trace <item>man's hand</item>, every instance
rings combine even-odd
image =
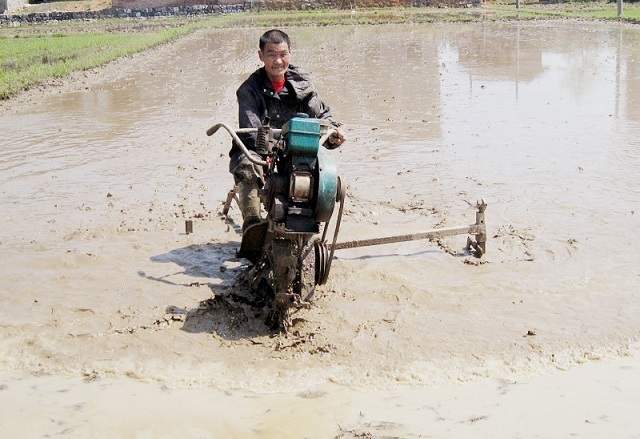
[[[330,135],[327,140],[329,144],[332,148],[336,148],[340,146],[346,140],[344,136],[340,131],[336,129]]]

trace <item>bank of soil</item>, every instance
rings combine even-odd
[[[257,65],[254,43],[263,29],[207,31],[113,64],[53,88],[28,93],[3,105],[0,126],[7,142],[0,152],[0,202],[6,208],[0,244],[0,306],[4,310],[0,333],[0,374],[4,391],[39,385],[47,401],[55,401],[54,391],[68,389],[80,399],[92,401],[96,392],[104,390],[110,407],[129,397],[129,383],[152,401],[165,387],[188,399],[184,389],[194,389],[194,400],[207,404],[206,389],[227,394],[229,404],[244,404],[246,394],[269,407],[289,407],[293,394],[303,401],[358,403],[364,417],[348,417],[348,425],[335,425],[333,415],[319,418],[323,430],[344,438],[388,429],[406,438],[438,420],[424,421],[423,395],[461,383],[529,381],[586,363],[633,353],[639,333],[638,252],[619,231],[637,229],[640,115],[636,110],[639,33],[634,29],[602,25],[540,23],[522,24],[367,26],[324,29],[292,28],[295,61],[312,72],[321,93],[344,123],[349,142],[334,154],[349,187],[342,239],[366,238],[473,222],[475,200],[487,199],[488,253],[481,264],[462,252],[465,237],[339,252],[328,284],[319,290],[311,307],[300,311],[290,334],[275,334],[266,327],[248,292],[235,284],[248,262],[234,257],[240,237],[237,208],[227,223],[217,214],[232,181],[227,171],[227,137],[206,138],[203,131],[217,120],[236,124],[235,88]],[[451,407],[466,417],[442,416],[459,429],[482,424],[484,413],[463,409],[471,397],[462,388],[463,400]],[[394,410],[391,420],[380,413],[385,406],[371,395],[377,391],[406,406],[407,417]],[[77,407],[78,421],[98,422],[95,403]],[[296,420],[312,419],[313,404],[301,403]],[[48,433],[81,428],[55,424],[34,429]],[[184,219],[194,219],[195,234],[183,235]],[[195,403],[192,436],[202,425]],[[233,423],[227,432],[240,434],[245,430]],[[263,405],[247,405],[247,417]],[[402,384],[420,389],[417,398]],[[49,376],[37,383],[26,377]],[[593,56],[574,59],[588,49]]]

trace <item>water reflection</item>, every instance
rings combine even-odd
[[[616,57],[617,61],[617,69],[616,82],[619,98],[624,104],[625,113],[623,116],[631,120],[640,121],[640,33],[633,29],[619,29],[617,32]]]
[[[171,59],[163,59],[163,50],[153,51],[159,56],[144,63],[139,71],[125,68],[124,72],[96,87],[46,96],[36,105],[24,108],[17,113],[4,115],[0,123],[0,129],[4,134],[3,147],[0,151],[0,169],[11,170],[10,174],[0,176],[0,180],[55,169],[61,166],[79,166],[96,159],[96,154],[104,158],[115,157],[127,148],[145,147],[176,134],[195,123],[204,125],[202,119],[211,117],[212,101],[234,95],[234,90],[228,84],[237,80],[234,74],[224,70],[224,65],[238,59],[239,50],[233,50],[233,44],[220,45],[214,33],[213,37],[207,35],[192,39],[181,52],[171,54]],[[64,156],[64,164],[58,160]]]
[[[520,25],[494,26],[483,23],[480,28],[470,28],[460,32],[452,39],[446,40],[458,51],[458,62],[468,71],[470,76],[480,80],[499,81],[530,82],[544,72],[542,57],[544,47],[541,43],[541,35],[547,32],[532,30],[525,31],[523,36]]]
[[[294,62],[311,72],[321,95],[332,105],[337,118],[346,122],[358,138],[371,144],[381,141],[377,157],[392,159],[413,154],[416,148],[436,148],[449,142],[470,145],[470,135],[489,136],[483,127],[482,120],[510,121],[536,120],[542,130],[546,129],[545,113],[551,121],[583,116],[588,132],[596,119],[604,123],[611,113],[617,115],[623,125],[640,121],[640,33],[637,29],[564,23],[560,24],[512,24],[349,26],[325,28],[293,28],[289,30],[294,42]],[[113,157],[130,148],[144,148],[174,136],[200,133],[213,119],[236,123],[235,89],[257,66],[257,40],[263,29],[236,29],[205,32],[178,43],[178,51],[158,50],[139,69],[127,68],[99,86],[82,91],[53,94],[37,103],[3,115],[0,126],[4,138],[0,150],[0,183],[23,176],[83,165],[96,159]]]
[[[336,107],[336,111],[346,123],[376,127],[381,123],[394,124],[396,136],[402,137],[406,125],[421,125],[420,136],[425,139],[436,139],[440,134],[440,126],[437,120],[440,104],[438,49],[438,36],[431,28],[420,26],[386,26],[383,35],[376,35],[376,27],[364,26],[360,27],[340,27],[329,33],[305,30],[296,35],[299,47],[295,55],[302,65],[311,70],[322,89],[322,95]]]

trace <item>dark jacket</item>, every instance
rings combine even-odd
[[[264,68],[257,69],[238,89],[236,93],[239,107],[239,128],[253,128],[262,126],[266,116],[270,117],[270,125],[274,128],[280,128],[297,113],[306,113],[310,118],[326,119],[336,126],[341,125],[332,120],[329,107],[322,102],[310,81],[308,75],[300,71],[297,67],[290,65],[285,76],[285,88],[277,95],[274,90]],[[250,150],[255,150],[255,135],[245,134],[239,136]],[[229,154],[233,157],[240,150],[234,145]]]

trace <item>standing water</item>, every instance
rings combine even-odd
[[[336,153],[340,173],[350,186],[341,240],[417,232],[434,227],[472,223],[476,199],[487,200],[488,253],[481,263],[463,254],[464,237],[437,243],[418,242],[339,252],[327,286],[319,291],[313,308],[303,311],[297,335],[272,337],[243,304],[207,299],[226,296],[244,262],[233,257],[240,235],[215,215],[233,181],[227,170],[228,138],[206,138],[204,131],[215,122],[237,123],[236,88],[258,65],[256,42],[263,29],[209,30],[107,67],[79,82],[10,102],[0,118],[0,205],[2,209],[0,288],[0,377],[26,374],[106,378],[102,389],[66,382],[89,399],[93,391],[126,401],[121,380],[152,381],[174,389],[216,387],[232,405],[242,404],[232,392],[254,392],[253,406],[245,400],[248,423],[264,403],[282,408],[296,405],[298,420],[332,422],[332,417],[316,405],[325,398],[337,406],[362,405],[362,411],[348,412],[348,422],[404,436],[421,431],[423,390],[397,390],[398,382],[415,386],[486,378],[510,381],[626,350],[640,336],[640,251],[631,232],[640,228],[640,29],[613,25],[548,22],[357,26],[291,28],[293,62],[311,73],[320,94],[343,124],[348,142]],[[452,401],[451,416],[428,412],[453,426],[485,419],[472,412],[463,420]],[[271,424],[258,424],[255,431],[277,435],[288,414],[275,409]],[[394,411],[367,392],[388,387],[387,399],[396,403]],[[183,235],[184,219],[195,219],[193,235]],[[385,413],[404,417],[401,424],[384,423]],[[218,425],[216,432],[238,432],[239,426]],[[45,382],[43,392],[58,392],[58,383]],[[206,389],[191,402],[208,399]],[[368,408],[378,422],[367,423]],[[301,421],[289,433],[309,425]],[[27,380],[16,391],[28,390]]]

